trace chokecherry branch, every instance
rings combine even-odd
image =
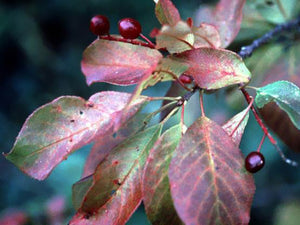
[[[100,36],[97,38],[111,41],[115,41],[129,43],[136,45],[147,47],[153,49],[155,49],[155,45],[151,42],[146,43],[141,41],[137,39],[127,39],[123,38],[110,35],[106,35],[108,36]],[[143,37],[145,37],[144,35]]]
[[[284,31],[291,30],[300,26],[300,15],[297,19],[290,21],[289,22],[277,25],[276,27],[261,37],[253,41],[252,44],[251,44],[247,46],[243,46],[238,54],[244,59],[245,58],[251,56],[252,52],[256,49],[262,45],[267,43],[270,41],[277,35]]]

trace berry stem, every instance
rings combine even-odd
[[[155,48],[155,45],[145,36],[141,33],[140,34],[141,39],[142,38],[150,45],[154,48]]]
[[[257,152],[260,152],[262,146],[264,142],[266,135],[265,133],[264,133],[260,143],[257,149]]]
[[[155,49],[155,46],[152,44],[139,41],[141,40],[136,40],[126,39],[110,35],[106,35],[108,36],[99,36],[99,39],[102,39],[112,41],[116,41],[121,42],[130,43],[134,45],[137,45],[147,47],[153,49]]]

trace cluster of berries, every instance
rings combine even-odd
[[[123,18],[118,22],[118,26],[119,32],[122,37],[126,39],[134,39],[138,38],[140,34],[142,29],[140,24],[137,20],[130,18]],[[100,15],[96,15],[91,19],[90,24],[90,29],[93,34],[100,36],[105,35],[109,35],[110,24],[108,19],[106,16]]]

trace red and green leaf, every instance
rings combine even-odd
[[[287,113],[290,119],[293,123],[295,127],[297,127],[300,131],[300,88],[294,84],[290,82],[286,81],[278,81],[256,89],[257,94],[255,98],[256,105],[261,108],[266,104],[270,102],[274,102],[283,110]]]
[[[176,210],[182,221],[186,224],[197,224],[201,225],[212,224],[227,224],[229,225],[248,224],[250,217],[250,210],[255,188],[252,175],[247,172],[244,167],[244,158],[241,152],[236,145],[224,130],[214,122],[205,117],[201,117],[192,125],[188,129],[182,138],[171,162],[169,170],[169,175],[171,191],[172,196]]]
[[[172,26],[174,25],[181,20],[180,15],[177,9],[172,2],[173,1],[167,0],[158,0],[155,7],[155,13],[157,18],[162,25],[167,24],[171,25]]]
[[[155,144],[150,153],[146,163],[143,178],[143,200],[146,212],[149,219],[152,224],[160,225],[167,224],[183,224],[177,215],[177,214],[173,205],[169,185],[168,172],[169,164],[171,160],[172,154],[175,149],[180,141],[182,129],[181,125],[176,125],[165,132]]]
[[[142,46],[121,42],[99,39],[94,42],[84,51],[81,65],[82,71],[86,77],[87,83],[89,85],[95,82],[104,82],[119,85],[132,85],[140,82],[145,75],[151,74],[162,57],[161,53],[157,50]]]
[[[245,5],[246,0],[220,0],[216,7],[217,8],[205,7],[201,7],[197,14],[196,20],[198,24],[204,22],[216,26],[220,34],[222,45],[223,48],[227,47],[235,38],[239,32],[243,14],[242,14],[244,3]]]
[[[79,97],[71,96],[63,96],[39,108],[29,116],[22,128],[10,153],[6,154],[6,158],[16,165],[22,171],[36,179],[42,180],[46,178],[57,164],[58,164],[74,151],[91,142],[96,138],[105,134],[114,124],[114,120],[121,116],[129,118],[136,113],[143,104],[149,100],[145,97],[136,98],[128,107],[127,103],[130,98],[130,94],[126,93],[108,91],[95,94],[87,101]],[[128,109],[126,115],[122,115],[122,111],[126,105]]]
[[[98,166],[92,177],[93,181],[91,186],[87,189],[88,183],[90,181],[79,182],[73,186],[73,191],[80,190],[81,197],[85,191],[84,198],[80,202],[78,198],[76,199],[75,206],[80,207],[71,224],[84,224],[85,220],[85,215],[91,215],[90,221],[96,220],[100,224],[124,224],[138,206],[142,200],[141,179],[144,166],[150,150],[159,136],[162,128],[162,124],[158,124],[128,138],[111,151],[111,152]]]
[[[213,89],[217,89],[231,85],[241,83],[249,83],[251,76],[251,74],[245,65],[242,60],[236,53],[226,50],[210,48],[199,48],[177,54],[173,58],[181,62],[183,62],[189,65],[189,67],[186,73],[192,76],[199,87],[205,89],[209,90]]]
[[[240,143],[246,126],[248,122],[249,116],[249,110],[247,107],[246,109],[236,115],[226,122],[222,127],[226,132],[232,139],[234,143],[235,143],[238,147]]]
[[[126,121],[118,131],[114,132],[113,127],[109,130],[102,136],[96,140],[86,161],[82,177],[88,176],[94,173],[97,166],[111,151],[115,147],[131,135],[137,132],[142,129],[145,125],[146,114],[138,113],[133,116],[133,117]]]

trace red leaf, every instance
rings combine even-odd
[[[184,52],[177,55],[173,58],[190,65],[186,73],[194,77],[195,82],[202,88],[209,90],[213,89],[217,89],[231,85],[241,83],[246,83],[250,82],[251,74],[246,67],[242,60],[236,53],[226,50],[217,49],[209,48],[200,48]]]
[[[3,225],[25,225],[28,221],[28,215],[24,212],[20,210],[12,208],[12,209],[5,210],[4,214],[3,212],[0,218],[0,224]]]
[[[228,46],[232,42],[239,32],[242,19],[242,13],[243,7],[246,1],[247,0],[220,0],[215,9],[208,7],[201,7],[197,13],[196,21],[199,24],[203,22],[211,24],[216,26],[219,32],[221,37],[222,47],[224,48]]]
[[[89,46],[83,53],[83,58],[81,63],[82,71],[86,77],[88,86],[89,85],[95,82],[105,82],[118,85],[130,85],[138,83],[142,78],[144,76],[152,73],[162,56],[158,50],[152,49],[142,46],[135,45],[128,43],[98,39]]]
[[[74,151],[83,146],[91,142],[96,138],[101,136],[114,125],[114,120],[121,116],[129,118],[149,99],[145,97],[136,98],[128,107],[127,104],[131,95],[126,93],[108,91],[95,94],[87,101],[79,97],[69,96],[63,96],[39,108],[29,116],[24,124],[10,153],[5,157],[12,162],[24,172],[36,179],[42,180],[48,176],[54,167],[58,164]],[[121,114],[122,110],[126,106],[128,109],[126,115]]]
[[[93,177],[93,183],[86,191],[85,197],[82,200],[80,209],[72,220],[70,224],[124,224],[138,206],[142,200],[141,179],[143,168],[150,150],[159,136],[163,125],[159,124],[158,125],[151,127],[144,131],[130,137],[116,147],[98,166]],[[81,183],[73,185],[73,191],[80,190]],[[79,207],[79,201],[75,204]],[[89,219],[86,219],[88,214]],[[84,187],[86,190],[86,183]]]
[[[246,109],[236,115],[224,124],[222,127],[226,132],[229,136],[230,135],[234,143],[235,143],[238,147],[240,143],[246,126],[248,122],[249,116],[249,110],[247,107]]]
[[[145,114],[137,113],[136,115],[129,120],[127,120],[125,124],[116,132],[115,133],[113,127],[109,130],[98,140],[96,140],[96,142],[92,148],[90,153],[85,164],[84,171],[82,177],[85,177],[90,175],[94,173],[97,166],[109,153],[110,151],[129,136],[135,133],[139,130],[145,126],[144,121],[146,116]]]
[[[167,24],[171,25],[172,26],[174,25],[181,20],[180,15],[177,9],[172,2],[173,1],[167,0],[159,0],[156,4],[155,9],[155,13],[157,18],[162,25]]]
[[[212,224],[224,224],[229,225],[248,224],[250,210],[255,188],[252,175],[245,170],[244,165],[244,158],[241,152],[231,139],[219,125],[205,117],[201,117],[189,128],[182,138],[171,162],[169,170],[169,176],[171,188],[171,192],[175,207],[180,217],[185,224],[197,224],[201,225]]]
[[[146,163],[143,178],[143,200],[145,207],[146,212],[149,219],[152,224],[173,224],[171,225],[183,224],[177,215],[177,214],[173,205],[170,191],[169,187],[168,170],[171,159],[172,154],[179,142],[181,137],[181,132],[182,130],[181,125],[176,125],[165,132],[155,144],[150,153]]]

